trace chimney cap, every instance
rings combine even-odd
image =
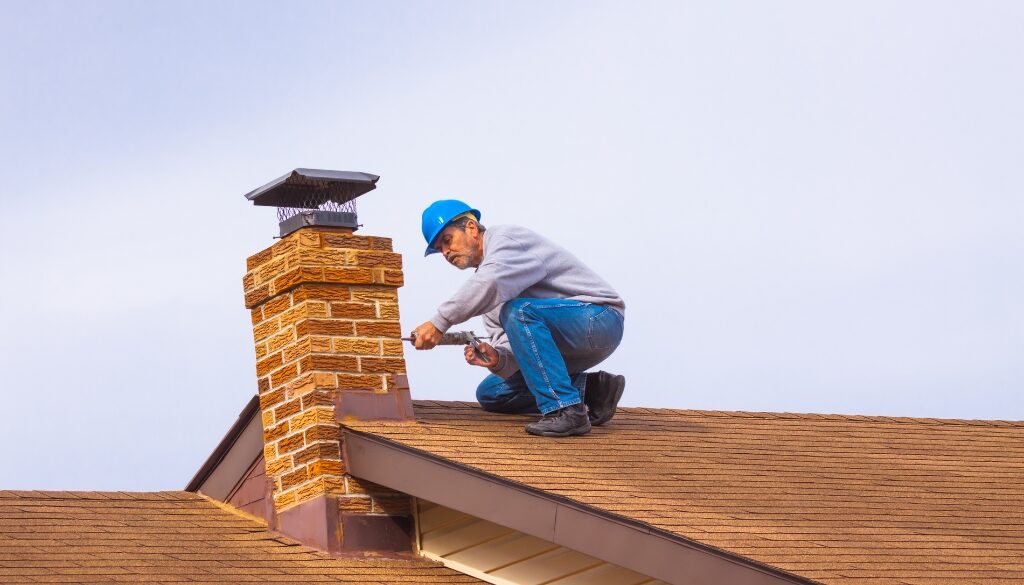
[[[352,200],[374,189],[379,176],[361,172],[298,168],[246,194],[246,198],[252,201],[255,205],[294,208],[315,209],[329,201],[342,204]]]

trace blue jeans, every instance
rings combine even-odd
[[[477,388],[477,398],[484,410],[506,413],[547,413],[582,402],[586,378],[585,371],[607,358],[620,343],[623,333],[624,318],[619,312],[602,305],[563,299],[516,298],[505,303],[500,312],[500,321],[521,370],[505,379],[491,373]]]

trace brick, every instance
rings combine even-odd
[[[251,290],[245,293],[244,301],[246,308],[251,309],[268,299],[271,295],[269,286],[263,286]]]
[[[337,318],[362,319],[373,319],[378,317],[375,305],[364,303],[343,302],[341,303],[330,303],[330,316]]]
[[[321,246],[321,237],[318,233],[303,229],[297,231],[298,237],[298,241],[300,246],[317,248]]]
[[[295,399],[284,403],[274,409],[273,414],[276,420],[283,420],[295,414],[299,413],[302,409],[301,399]]]
[[[379,318],[389,320],[399,320],[399,305],[396,303],[379,302],[377,305],[378,315]]]
[[[294,467],[291,458],[286,456],[270,460],[266,463],[266,474],[271,477],[276,477],[288,471]]]
[[[270,289],[273,294],[279,294],[304,283],[324,282],[323,269],[319,268],[304,267],[300,267],[288,271],[274,279],[270,284]]]
[[[260,343],[255,345],[255,357],[258,361],[264,358],[269,354],[268,348],[266,343]]]
[[[275,353],[257,362],[256,367],[257,376],[262,377],[283,364],[281,353]]]
[[[309,478],[308,473],[305,467],[301,467],[282,476],[281,479],[281,488],[286,490],[296,486],[308,480]]]
[[[397,493],[381,485],[364,480],[360,480],[353,477],[346,477],[346,493],[351,494],[378,494],[391,495]]]
[[[269,377],[262,377],[258,379],[258,394],[262,395],[263,394],[271,390],[270,384]]]
[[[287,270],[287,257],[279,257],[265,264],[250,274],[254,277],[256,284],[263,285],[286,272]]]
[[[384,358],[360,357],[359,360],[360,371],[366,373],[405,373],[406,368],[404,359],[398,358]]]
[[[404,273],[400,270],[385,270],[383,283],[392,286],[399,287],[404,286]]]
[[[282,439],[277,442],[277,449],[280,454],[287,454],[302,448],[305,445],[303,433],[297,433],[288,436]]]
[[[371,512],[375,513],[382,513],[394,516],[407,516],[411,514],[411,504],[409,496],[399,495],[393,496],[376,496],[372,498],[373,507]]]
[[[265,428],[263,434],[265,444],[271,443],[287,435],[290,429],[289,421],[285,421],[279,424],[278,424],[273,427]]]
[[[266,321],[253,328],[254,340],[255,342],[259,342],[280,330],[279,320],[275,318]]]
[[[310,463],[307,468],[309,477],[314,478],[326,475],[332,475],[339,476],[345,473],[344,466],[341,460],[318,460]]]
[[[266,410],[261,413],[262,423],[264,428],[270,427],[274,425],[276,421],[275,416],[273,410]]]
[[[372,509],[372,501],[369,497],[361,496],[347,496],[338,499],[339,510],[343,512],[354,513],[370,513]]]
[[[397,292],[393,289],[373,286],[355,286],[350,288],[350,296],[352,301],[359,302],[369,302],[380,301],[393,302],[398,303],[398,297]]]
[[[253,326],[257,325],[264,320],[262,308],[261,307],[257,307],[251,310],[251,321]]]
[[[374,236],[371,241],[370,248],[376,250],[387,251],[389,252],[393,250],[393,244],[391,238]]]
[[[337,382],[334,374],[324,373],[310,373],[303,375],[288,383],[284,388],[289,398],[303,395],[316,390],[332,389],[337,387]]]
[[[281,314],[280,321],[282,327],[293,325],[305,319],[309,318],[328,317],[328,303],[320,301],[303,301],[287,311]]]
[[[277,493],[273,495],[275,506],[279,512],[280,511],[297,503],[296,492],[288,492],[284,493]]]
[[[311,336],[309,339],[310,348],[312,352],[325,353],[332,351],[332,342],[330,337],[326,336]]]
[[[340,444],[337,441],[332,443],[320,443],[309,446],[294,454],[293,459],[295,465],[301,465],[313,461],[323,459],[330,459],[341,460]]]
[[[266,302],[262,307],[264,318],[269,318],[279,314],[290,308],[292,303],[290,295],[280,295]]]
[[[333,350],[338,353],[368,355],[381,355],[380,339],[342,338],[334,338],[333,343]]]
[[[255,287],[256,283],[255,275],[250,273],[243,276],[242,282],[244,291],[250,291]]]
[[[356,322],[355,327],[356,335],[360,337],[371,337],[375,336],[397,338],[401,338],[401,328],[399,322],[383,321],[374,321],[370,322]]]
[[[301,486],[296,493],[296,501],[306,501],[314,498],[320,495],[331,494],[338,494],[343,493],[344,487],[343,478],[336,478],[327,476],[313,480],[308,483]]]
[[[317,408],[308,409],[297,415],[289,421],[291,429],[298,431],[320,424],[335,424],[333,408],[315,407]]]
[[[273,444],[265,444],[263,450],[263,454],[265,462],[272,460],[277,456],[276,446]]]
[[[310,354],[311,352],[311,344],[308,338],[306,338],[292,345],[287,347],[282,351],[282,355],[285,362],[290,362],[298,360]]]
[[[285,398],[285,393],[283,389],[280,389],[260,395],[260,405],[262,410],[267,410],[283,402]]]
[[[278,387],[283,385],[298,376],[298,369],[297,364],[293,363],[285,366],[271,374],[271,385],[274,387]]]
[[[247,271],[250,271],[265,263],[273,258],[272,250],[269,248],[247,258]]]
[[[349,287],[336,284],[302,284],[292,291],[292,296],[295,303],[308,300],[335,301],[347,301],[351,299],[351,292]]]
[[[306,319],[296,323],[296,333],[299,338],[309,335],[320,335],[351,336],[355,330],[353,321],[333,319]]]
[[[325,267],[323,270],[322,282],[345,284],[369,284],[374,283],[371,270],[366,268],[355,268]]]
[[[383,355],[388,356],[398,356],[400,357],[404,355],[404,342],[400,340],[382,339]]]
[[[327,424],[318,424],[304,430],[305,440],[308,445],[318,441],[338,441],[340,438],[340,430],[337,425]]]
[[[355,263],[361,267],[375,267],[390,268],[400,270],[402,269],[402,255],[393,253],[376,251],[370,252],[357,252],[355,255]]]
[[[346,266],[348,263],[348,255],[345,250],[328,248],[321,249],[301,249],[296,253],[288,257],[289,261],[289,268],[300,266],[311,267],[338,266]]]
[[[382,391],[386,389],[383,379],[380,375],[364,374],[337,374],[338,387],[344,389],[360,389],[378,391]]]
[[[356,249],[366,250],[370,248],[370,238],[365,236],[358,236],[346,234],[323,234],[323,245],[326,247]]]
[[[296,339],[294,328],[289,327],[273,335],[267,340],[267,347],[270,352],[276,352]]]
[[[333,407],[336,395],[336,390],[317,390],[301,396],[302,406],[302,411],[316,407]]]
[[[351,356],[324,354],[311,354],[311,365],[310,369],[319,370],[359,372],[359,367],[358,358]]]
[[[277,243],[270,248],[274,257],[284,256],[296,250],[298,246],[298,242],[289,235],[283,238]]]

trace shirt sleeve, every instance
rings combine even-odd
[[[485,314],[483,318],[485,326],[491,337],[490,343],[498,353],[498,359],[496,364],[487,368],[494,374],[506,379],[519,370],[518,363],[512,351],[506,334],[500,323],[499,317],[496,311],[492,311]]]
[[[488,242],[484,260],[473,275],[456,292],[451,298],[442,304],[430,320],[443,334],[452,326],[489,311],[510,299],[517,297],[521,292],[545,278],[547,273],[544,263],[537,256],[516,240],[507,236],[496,236]]]

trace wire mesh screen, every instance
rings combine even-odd
[[[330,200],[318,204],[318,201],[323,199],[321,195],[313,195],[307,203],[302,207],[277,207],[277,217],[279,222],[283,222],[287,219],[305,211],[316,210],[339,212],[344,212],[356,214],[356,203],[355,199],[340,203]]]

